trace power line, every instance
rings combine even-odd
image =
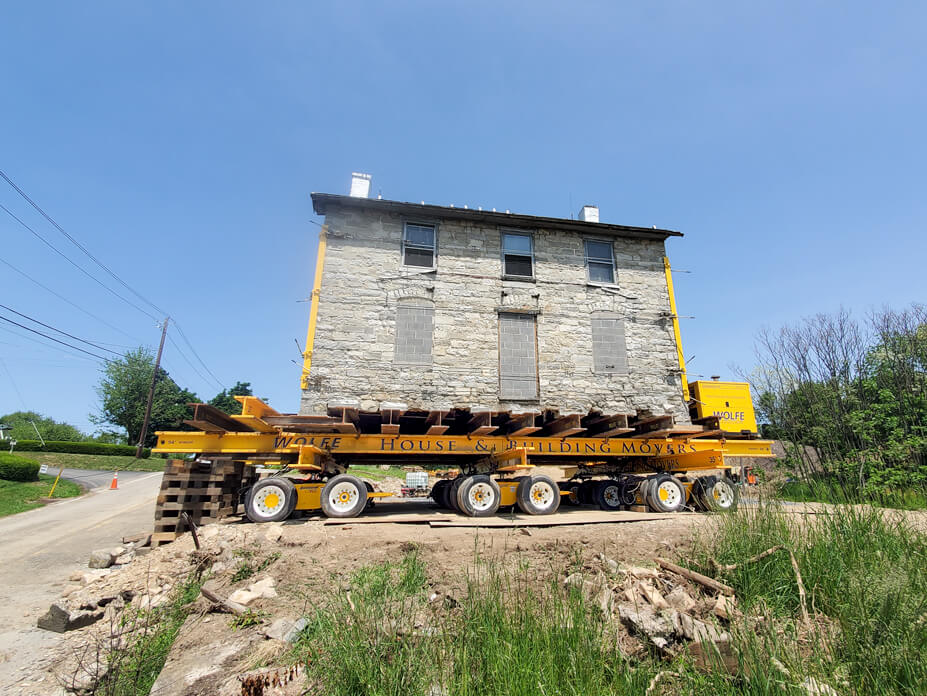
[[[130,286],[98,259],[86,248],[71,235],[67,232],[21,189],[8,177],[6,173],[0,170],[0,176],[22,197],[64,236],[76,246],[96,264],[121,285],[162,315],[168,314],[135,290]]]
[[[82,339],[48,324],[42,322],[0,303],[0,307],[32,322],[57,332],[70,338],[104,351],[121,357],[121,354],[104,347],[93,342]]]
[[[64,345],[96,358],[105,362],[112,362],[108,359],[86,350],[55,338],[44,333],[18,323],[1,315],[0,316],[0,320],[5,321],[9,323],[31,332],[42,336],[57,343]]]
[[[99,321],[110,328],[135,341],[139,340],[117,327],[104,319],[92,313],[60,294],[43,284],[20,269],[17,268],[5,260],[0,257],[0,262],[7,266],[43,289],[82,312],[88,316]],[[119,344],[109,344],[113,346]]]
[[[181,337],[199,363],[201,364],[206,371],[220,387],[222,390],[226,389],[225,385],[212,372],[198,354],[186,336],[178,322],[175,320],[175,325]]]
[[[12,386],[17,395],[24,410],[28,412],[29,410],[21,393],[11,373],[4,360],[0,357],[0,364],[2,364],[6,372]]]
[[[179,345],[174,340],[169,333],[167,337],[172,346],[176,348],[178,353],[183,359],[205,384],[209,384],[209,380],[201,373],[181,349]]]
[[[144,314],[153,320],[158,321],[155,316],[121,295],[84,269],[57,248],[3,205],[0,204],[1,209],[50,248],[89,278],[124,302],[128,304]]]
[[[53,349],[77,360],[85,361],[93,364],[95,361],[91,359],[66,350],[55,345],[51,345],[38,339],[20,333],[6,326],[0,325],[0,331],[4,331],[19,338],[27,340],[47,349]]]

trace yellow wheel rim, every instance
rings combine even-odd
[[[270,509],[274,509],[278,507],[280,503],[280,499],[278,495],[274,493],[269,493],[264,499],[264,505]]]

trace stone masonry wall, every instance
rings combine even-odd
[[[375,410],[384,402],[397,402],[419,409],[474,407],[519,411],[554,409],[566,414],[596,409],[611,413],[673,413],[682,424],[689,421],[683,400],[663,266],[664,245],[660,241],[614,238],[617,288],[587,284],[582,235],[545,228],[529,230],[534,236],[536,282],[502,280],[501,229],[495,226],[452,220],[408,220],[437,224],[437,272],[401,266],[402,216],[331,207],[326,217],[328,236],[309,388],[302,393],[301,414],[324,414],[328,404],[354,402],[363,410]],[[536,313],[539,399],[534,401],[500,401],[499,309]],[[395,341],[398,306],[433,308],[433,344],[431,360],[403,361]],[[594,373],[592,317],[616,317],[623,322],[627,347],[626,374]]]

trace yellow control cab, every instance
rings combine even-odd
[[[754,434],[758,432],[753,404],[748,383],[744,382],[712,381],[695,381],[688,384],[691,397],[690,410],[693,420],[711,417],[719,417],[719,427],[724,433]]]

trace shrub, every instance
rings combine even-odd
[[[21,481],[26,482],[37,481],[40,467],[38,463],[32,460],[5,453],[0,453],[0,479],[12,481]]]
[[[93,442],[77,442],[47,441],[43,444],[37,440],[18,440],[16,450],[27,452],[52,452],[97,455],[120,456],[135,456],[136,447],[129,445],[121,445]],[[150,448],[144,448],[142,452],[142,458],[148,458],[151,453]]]

